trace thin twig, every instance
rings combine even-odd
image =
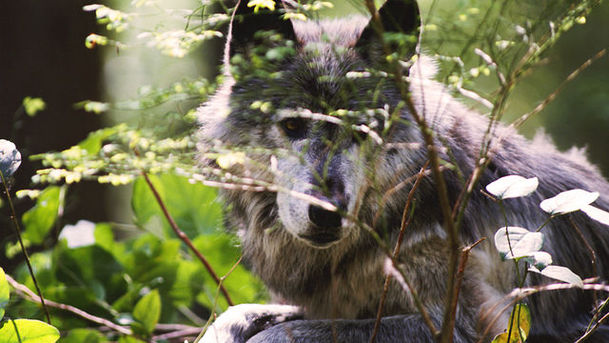
[[[211,313],[205,325],[201,330],[194,342],[195,343],[199,342],[213,321],[216,317],[216,309],[218,301],[219,290],[223,282],[236,268],[241,262],[243,256],[241,256],[224,276],[220,279],[220,283],[216,292],[214,299],[213,305],[211,309]]]
[[[440,210],[443,218],[443,226],[447,233],[449,249],[449,257],[447,269],[447,293],[443,324],[441,332],[441,342],[447,343],[452,341],[453,332],[453,328],[447,327],[450,323],[448,317],[450,314],[450,305],[455,297],[454,286],[460,252],[460,246],[458,234],[458,229],[453,219],[448,190],[441,168],[439,155],[432,130],[428,125],[425,117],[419,114],[412,100],[408,87],[404,81],[404,71],[402,65],[397,62],[393,64],[395,68],[394,78],[401,97],[406,105],[409,112],[418,126],[427,149],[427,154],[430,161],[433,178],[438,196]],[[383,51],[387,56],[391,54],[391,49],[382,39],[384,31],[380,16],[373,0],[365,0],[365,4],[372,17],[371,22],[379,38],[380,37],[383,44]]]
[[[214,269],[200,251],[194,246],[192,242],[187,236],[179,227],[167,209],[161,197],[156,188],[151,181],[147,173],[142,171],[142,175],[153,194],[163,213],[175,233],[190,249],[202,263],[215,281],[219,285],[220,289],[229,305],[233,307],[233,303],[228,293],[222,284]]]
[[[472,244],[462,249],[460,261],[458,270],[456,276],[456,281],[454,287],[455,296],[450,306],[451,310],[450,320],[453,322],[448,327],[454,327],[455,325],[457,307],[459,294],[461,286],[465,271],[465,269],[469,256],[470,251],[476,246],[486,239],[486,237],[483,237],[478,240]]]
[[[584,335],[583,335],[576,341],[573,343],[580,343],[587,339],[590,335],[592,335],[603,322],[608,318],[609,318],[609,313],[607,313],[595,323],[593,327],[586,331]]]
[[[81,317],[90,321],[107,327],[122,334],[129,335],[133,334],[128,327],[118,325],[107,319],[92,315],[80,309],[70,305],[55,302],[47,299],[45,303],[49,306],[71,312]],[[5,276],[9,284],[16,290],[18,294],[35,302],[42,303],[43,299],[32,291],[26,286],[18,282],[8,275]]]
[[[556,98],[559,93],[563,90],[566,85],[576,77],[584,70],[597,60],[605,56],[607,52],[607,47],[598,52],[593,56],[587,60],[581,65],[567,76],[567,78],[559,85],[557,89],[545,98],[539,105],[535,107],[532,111],[525,114],[510,124],[510,128],[518,128],[528,120],[532,116],[540,112],[551,102]]]
[[[200,332],[201,328],[197,327],[191,327],[179,330],[170,332],[155,336],[152,337],[152,342],[160,341],[163,340],[167,340],[180,337],[197,335]]]
[[[412,214],[409,216],[411,204],[413,203],[415,192],[424,176],[426,175],[426,169],[430,161],[427,161],[416,176],[415,181],[408,195],[402,217],[400,232],[392,256],[395,260],[399,253],[406,229],[410,224],[414,216]],[[370,343],[374,342],[379,329],[385,300],[389,289],[389,285],[392,278],[391,274],[387,274],[384,284],[383,290],[379,304],[375,323],[372,335],[370,339]],[[435,327],[431,321],[429,321],[431,331],[433,332],[437,331]]]
[[[21,236],[21,230],[18,222],[16,213],[4,175],[0,170],[0,178],[2,182],[11,213],[11,218],[13,222],[14,226],[13,226],[19,242],[22,251],[24,255],[26,264],[35,287],[37,292],[40,299],[40,303],[42,307],[49,325],[52,325],[49,312],[48,312],[42,292],[39,286],[32,267],[30,260],[29,255],[26,249]]]
[[[575,222],[571,216],[567,216],[570,223],[577,233],[584,244],[587,250],[590,255],[590,260],[594,275],[599,277],[599,272],[597,266],[597,261],[598,259],[595,251],[590,244],[590,243],[580,228]],[[598,294],[594,293],[594,302],[597,303],[598,299],[597,295]]]

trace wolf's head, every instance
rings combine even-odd
[[[379,11],[379,21],[356,17],[345,20],[297,23],[282,19],[278,11],[255,13],[242,2],[237,11],[226,51],[226,69],[227,79],[214,98],[200,109],[205,153],[217,159],[218,164],[229,171],[229,181],[272,192],[273,205],[265,207],[265,216],[279,217],[265,222],[279,222],[282,228],[313,246],[327,247],[349,235],[354,221],[359,219],[364,197],[375,189],[373,180],[382,178],[395,180],[396,176],[376,167],[376,161],[391,159],[395,151],[386,145],[410,130],[396,85],[383,69],[392,61],[408,61],[414,53],[420,21],[416,2],[408,0],[389,0]],[[251,207],[247,200],[233,193],[226,196],[233,206]]]

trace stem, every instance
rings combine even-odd
[[[503,301],[498,301],[496,305],[490,308],[486,313],[495,313],[491,320],[487,321],[488,323],[486,327],[480,336],[481,337],[478,343],[482,343],[496,323],[502,316],[503,313],[518,302],[534,294],[545,291],[555,291],[569,289],[579,289],[604,292],[609,293],[609,286],[602,284],[588,284],[584,279],[584,285],[582,286],[566,283],[558,283],[525,288],[517,288],[505,296],[504,299],[513,299],[508,303],[501,307],[500,311],[495,311],[499,304],[503,303]],[[576,343],[580,343],[582,341],[581,337]],[[600,320],[605,320],[607,315]],[[482,315],[484,318],[485,314]]]
[[[455,283],[454,288],[455,295],[450,306],[451,315],[450,316],[451,323],[449,323],[449,327],[455,327],[456,314],[458,302],[459,293],[463,278],[464,277],[465,269],[469,256],[470,251],[476,246],[486,239],[486,236],[478,240],[472,244],[462,249],[459,266],[457,273],[455,277]]]
[[[11,218],[14,225],[15,232],[18,238],[19,243],[22,251],[24,255],[26,264],[28,268],[31,277],[39,297],[41,301],[40,302],[46,317],[47,322],[52,326],[50,316],[43,297],[42,292],[35,277],[32,265],[31,264],[29,256],[23,242],[21,235],[21,230],[17,218],[16,212],[10,196],[9,190],[4,176],[0,170],[0,178],[2,182],[11,213]]]
[[[22,343],[22,340],[20,336],[19,331],[16,324],[12,318],[10,320],[13,325],[13,327],[15,331],[17,338],[18,342],[21,343]]]
[[[540,232],[554,217],[554,215],[552,215],[548,217],[544,222],[536,231],[536,232]]]
[[[575,343],[580,343],[587,339],[590,335],[596,331],[601,324],[608,318],[609,318],[609,313],[607,313],[601,318],[597,321],[593,327],[586,331],[584,335],[578,339]]]
[[[161,197],[156,188],[151,181],[147,173],[142,171],[141,173],[154,196],[168,222],[175,233],[189,248],[203,264],[209,273],[218,285],[226,300],[229,305],[233,306],[234,304],[225,288],[223,286],[214,269],[200,251],[194,246],[192,242],[183,231],[179,229],[178,225],[168,211]]]
[[[573,220],[569,214],[568,219],[575,230],[584,244],[587,250],[590,255],[590,261],[592,266],[593,272],[595,276],[599,276],[599,272],[597,266],[597,256],[595,251],[592,247],[579,227]],[[594,302],[597,303],[599,299],[595,291],[594,296]]]
[[[406,229],[410,224],[414,216],[414,205],[411,212],[410,207],[414,200],[414,194],[424,176],[426,175],[425,171],[429,163],[429,160],[421,169],[417,175],[414,183],[409,193],[403,213],[401,224],[400,232],[392,255],[393,259],[396,259],[399,253]],[[381,322],[382,312],[387,294],[389,289],[389,285],[392,277],[388,274],[385,280],[383,290],[379,304],[377,315],[372,335],[370,339],[370,343],[374,343]],[[437,331],[433,325],[430,328],[432,332]]]
[[[508,246],[511,254],[514,256],[513,249],[512,251],[511,241],[508,228],[508,222],[507,215],[504,204],[502,199],[499,200],[499,205],[503,215],[504,219],[504,225],[506,229],[506,235],[508,243]],[[521,279],[520,273],[516,259],[512,259],[514,262],[515,269],[518,285],[519,283],[522,288],[522,283],[523,279]]]
[[[210,316],[205,325],[197,337],[194,341],[194,343],[195,343],[199,342],[215,318],[215,313],[218,301],[219,290],[223,281],[231,274],[240,263],[242,259],[242,255],[237,261],[225,275],[220,279],[220,283],[217,291],[214,298],[214,302],[212,307]]]
[[[438,332],[424,307],[416,290],[403,271],[399,268],[397,259],[393,258],[391,250],[385,244],[382,239],[374,229],[368,225],[362,222],[356,217],[345,212],[344,216],[353,223],[370,234],[377,243],[379,247],[391,261],[393,267],[401,277],[406,284],[405,290],[412,298],[417,309],[422,316],[424,322],[428,327],[434,336],[438,336]]]
[[[597,309],[595,312],[594,316],[592,318],[586,329],[586,332],[591,330],[592,327],[599,315],[602,313],[609,302],[609,298],[608,298],[603,301],[603,302]]]
[[[457,293],[454,288],[460,253],[460,244],[458,236],[458,230],[453,219],[452,210],[447,185],[442,173],[438,151],[434,139],[434,135],[432,130],[428,125],[424,116],[419,115],[412,100],[407,86],[404,81],[404,73],[401,64],[396,61],[392,63],[395,68],[394,78],[402,99],[406,105],[409,112],[418,126],[427,149],[427,154],[431,164],[432,173],[438,196],[441,213],[443,220],[443,226],[447,233],[448,238],[449,258],[447,269],[447,289],[446,304],[444,312],[440,341],[446,343],[452,342],[453,332],[453,327],[449,326],[455,322],[449,318],[452,311],[451,306]],[[365,4],[372,17],[371,21],[378,36],[380,37],[383,44],[383,52],[388,57],[391,53],[390,47],[383,41],[383,27],[379,13],[376,8],[373,0],[365,0]]]

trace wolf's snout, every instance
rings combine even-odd
[[[329,177],[323,181],[324,189],[323,187],[324,192],[312,191],[310,194],[323,201],[328,202],[336,206],[339,210],[344,211],[346,210],[346,200],[344,183],[338,177]],[[342,217],[339,212],[327,210],[314,204],[310,204],[308,208],[308,215],[310,222],[319,228],[340,228],[342,225]],[[313,182],[314,185],[317,182]]]
[[[323,208],[319,206],[311,204],[309,206],[308,213],[309,219],[312,223],[318,227],[323,228],[338,228],[341,226],[342,218],[340,214],[334,211],[330,211]]]

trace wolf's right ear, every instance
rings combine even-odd
[[[406,42],[406,47],[409,51],[401,52],[402,57],[409,57],[415,54],[418,44],[421,22],[419,9],[416,0],[387,0],[378,11],[380,21],[375,21],[373,17],[364,29],[357,42],[355,47],[365,59],[373,59],[383,53],[382,48],[383,44],[382,40],[381,33],[387,34],[400,33],[413,36],[415,41]],[[398,48],[396,42],[389,41],[388,44],[394,52]],[[405,44],[401,44],[402,49]]]
[[[281,1],[278,1],[279,8],[272,11],[263,7],[256,12],[254,6],[248,6],[249,0],[240,0],[237,4],[232,30],[232,36],[229,43],[229,57],[246,50],[248,45],[254,43],[254,37],[256,33],[261,30],[272,30],[283,35],[284,39],[297,41],[293,26],[291,21],[282,18],[284,12]]]

